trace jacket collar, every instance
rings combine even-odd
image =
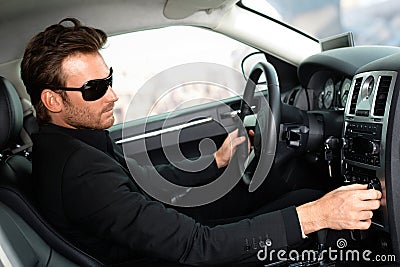
[[[113,156],[114,156],[111,138],[109,137],[109,133],[107,130],[87,129],[74,129],[62,127],[54,124],[49,123],[42,126],[40,130],[43,133],[53,133],[55,132],[63,134],[68,135],[81,141],[93,147]]]

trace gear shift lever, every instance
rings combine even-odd
[[[365,239],[368,237],[367,232],[366,230],[353,230],[349,233],[351,233],[351,238],[356,241],[360,241]],[[382,191],[380,184],[375,182],[376,181],[370,181],[367,188],[369,189],[373,189],[377,190]]]

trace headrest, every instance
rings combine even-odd
[[[7,147],[13,142],[17,139],[22,128],[23,124],[23,112],[21,103],[18,95],[13,85],[5,78],[0,76],[0,152]]]

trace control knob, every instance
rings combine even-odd
[[[377,179],[373,179],[369,182],[368,187],[368,189],[373,189],[378,190],[382,192],[382,187],[379,180]]]
[[[370,154],[374,155],[378,155],[380,151],[380,146],[377,142],[373,141],[368,141],[368,149]]]

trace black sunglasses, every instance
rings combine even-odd
[[[83,99],[86,101],[94,101],[99,99],[104,96],[107,91],[109,86],[112,86],[112,78],[113,70],[111,66],[109,76],[103,79],[98,79],[90,80],[84,83],[80,88],[65,87],[43,86],[52,90],[78,91],[81,91]]]

